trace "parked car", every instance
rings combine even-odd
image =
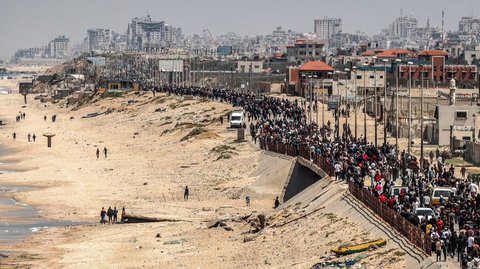
[[[434,215],[434,211],[430,208],[417,208],[414,213],[418,217],[420,222],[423,220],[421,219],[427,218],[427,220],[430,220]]]
[[[440,196],[444,196],[443,197],[445,200],[445,202],[448,202],[448,200],[452,192],[453,192],[451,188],[445,187],[437,187],[433,189],[433,190],[431,198],[431,206],[436,206],[440,204]]]
[[[408,194],[408,187],[404,186],[393,186],[391,187],[389,192],[390,196],[393,196],[398,199],[398,195],[399,196],[402,189],[404,189],[406,194],[407,192]]]

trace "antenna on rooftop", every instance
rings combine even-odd
[[[443,49],[443,44],[445,40],[444,27],[444,12],[442,9],[442,47]]]

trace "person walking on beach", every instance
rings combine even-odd
[[[28,138],[28,142],[31,142],[31,135],[32,134],[28,133],[27,138]]]
[[[16,138],[16,133],[15,131],[12,135],[14,141]]]
[[[277,196],[274,202],[274,207],[275,209],[279,207],[280,206],[279,197]]]
[[[106,147],[105,146],[103,150],[105,158],[107,158],[107,153],[108,151]]]
[[[245,200],[246,198],[246,206],[249,207],[250,207],[250,196],[246,196]]]
[[[121,215],[122,213],[121,218],[121,222],[124,223],[125,221],[125,216],[126,212],[125,211],[125,207],[122,207],[122,210]]]
[[[34,133],[32,137],[33,138],[33,142],[37,141],[36,140],[36,135]]]
[[[99,158],[100,152],[99,148],[97,148],[96,152],[96,156],[98,160]]]
[[[113,212],[113,223],[117,223],[118,209],[117,211],[116,207],[114,207]]]
[[[101,224],[105,224],[105,218],[106,212],[104,208],[105,207],[102,207],[100,215],[101,219],[100,222]]]
[[[184,201],[188,201],[189,193],[188,185],[187,187],[186,185],[184,192]]]
[[[44,122],[48,121],[47,120],[47,116],[45,114],[44,118]]]
[[[113,211],[110,206],[107,211],[107,215],[109,224],[112,224]]]

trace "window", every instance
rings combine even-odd
[[[261,67],[259,65],[256,65],[253,67],[257,69]]]
[[[361,75],[357,75],[356,78],[357,79],[362,79],[362,76]]]
[[[434,66],[433,71],[436,72],[437,70],[437,66]]]
[[[467,119],[467,111],[455,111],[455,118],[458,119]]]
[[[369,76],[370,79],[374,79],[374,76],[370,75],[372,76]]]
[[[380,75],[380,79],[383,79],[383,75]]]

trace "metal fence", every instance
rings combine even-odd
[[[367,190],[359,187],[352,182],[349,182],[349,189],[350,193],[374,212],[378,216],[393,227],[410,241],[414,245],[429,255],[431,255],[431,241],[430,237],[399,214],[381,202],[371,193]],[[334,176],[333,164],[328,160],[324,158],[307,147],[303,146],[298,146],[280,143],[271,142],[267,142],[260,140],[260,145],[261,149],[294,157],[299,156],[311,161],[330,176]]]
[[[429,236],[417,227],[412,224],[399,214],[384,204],[380,202],[378,198],[377,198],[367,190],[358,186],[354,182],[349,182],[349,189],[350,193],[374,212],[378,216],[393,227],[413,244],[429,255],[431,255],[431,240]]]
[[[299,156],[311,161],[326,173],[330,176],[333,176],[334,174],[333,164],[331,162],[320,155],[314,152],[310,148],[303,146],[298,146],[280,143],[260,141],[260,147],[261,149],[286,155],[294,157]]]

